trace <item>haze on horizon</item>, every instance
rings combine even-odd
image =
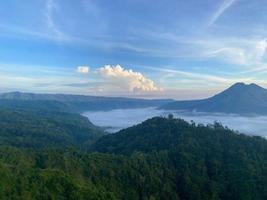
[[[27,1],[27,3],[16,0],[1,1],[0,13],[0,92],[16,91],[46,93],[64,93],[90,95],[156,98],[192,99],[209,97],[237,82],[255,83],[267,88],[266,74],[267,70],[266,58],[267,38],[267,32],[265,26],[267,22],[267,17],[266,13],[267,5],[263,0],[219,0],[179,1],[171,0],[167,3],[159,0],[147,1],[114,0],[112,4],[104,0],[81,0],[73,1],[53,0]]]

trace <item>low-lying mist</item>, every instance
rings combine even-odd
[[[89,118],[90,121],[96,125],[100,126],[105,127],[107,131],[112,133],[124,128],[126,128],[139,123],[149,118],[156,116],[165,116],[171,113],[176,117],[182,118],[187,121],[191,121],[192,120],[197,123],[209,124],[215,121],[221,122],[225,126],[231,129],[236,130],[242,133],[261,136],[267,138],[267,116],[244,116],[232,114],[210,113],[191,112],[177,111],[170,111],[158,110],[154,108],[143,108],[141,109],[120,109],[108,111],[86,112],[83,115]]]

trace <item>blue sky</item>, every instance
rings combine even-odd
[[[0,0],[0,92],[15,91],[50,93],[68,93],[89,95],[122,96],[153,98],[172,98],[181,99],[202,98],[210,96],[236,82],[257,83],[267,88],[267,64],[266,59],[267,37],[267,3],[263,0],[170,0],[166,1],[156,0],[40,0],[12,0],[6,1]]]

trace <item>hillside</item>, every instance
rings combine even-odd
[[[231,113],[240,114],[252,114],[267,115],[267,90],[255,84],[251,84],[247,85],[243,83],[236,83],[229,88],[222,92],[212,97],[207,99],[187,101],[179,101],[168,103],[164,105],[159,107],[159,109],[172,110],[186,110],[190,111],[211,112]]]
[[[10,109],[0,108],[0,145],[9,146],[33,148],[37,149],[52,148],[60,148],[74,146],[78,148],[84,148],[91,143],[104,134],[100,128],[93,125],[88,119],[77,114],[62,112],[41,112],[24,109],[25,110],[15,109]]]

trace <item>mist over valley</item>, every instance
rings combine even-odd
[[[189,122],[192,120],[197,123],[209,124],[215,121],[222,123],[222,125],[245,134],[261,136],[267,138],[267,125],[266,127],[267,116],[261,115],[240,115],[236,114],[216,113],[195,112],[185,111],[161,110],[152,107],[152,108],[126,109],[118,109],[107,111],[88,111],[83,113],[92,123],[99,126],[104,127],[107,132],[113,133],[125,128],[135,125],[155,116],[166,116],[171,113],[177,118],[181,118]]]

